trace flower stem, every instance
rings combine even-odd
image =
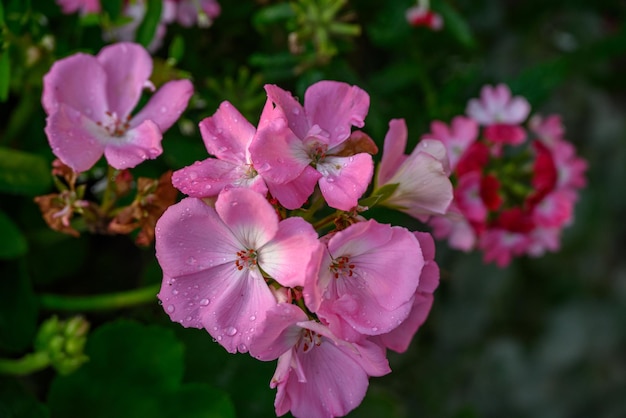
[[[43,294],[38,297],[42,308],[51,310],[72,311],[90,311],[107,310],[125,308],[147,303],[154,302],[161,284],[157,284],[138,289],[128,291],[90,296],[68,296],[49,294]]]
[[[0,374],[4,374],[17,375],[21,376],[30,374],[44,369],[50,365],[50,359],[47,352],[39,352],[35,353],[29,354],[19,359],[12,359],[0,358]]]

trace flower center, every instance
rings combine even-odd
[[[308,155],[311,160],[312,167],[314,167],[321,161],[325,158],[328,150],[328,145],[315,141],[310,144],[308,148]]]
[[[355,264],[351,263],[348,256],[342,256],[334,260],[328,269],[332,272],[336,280],[340,277],[353,277],[353,269],[355,268]]]
[[[116,112],[105,111],[105,120],[96,122],[98,126],[102,127],[112,136],[122,136],[130,126],[129,122],[131,117],[128,115],[124,118],[119,118]]]
[[[300,341],[302,345],[303,351],[305,353],[309,352],[314,346],[320,346],[322,342],[322,336],[315,332],[308,329],[304,329],[304,331]]]
[[[237,258],[235,262],[236,269],[241,271],[245,268],[249,269],[253,269],[257,267],[257,258],[258,256],[256,251],[252,249],[248,249],[236,252]]]

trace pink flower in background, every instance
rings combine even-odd
[[[266,361],[278,358],[278,364],[270,386],[277,389],[275,404],[276,414],[280,416],[290,411],[296,417],[319,418],[343,416],[358,406],[364,398],[368,385],[369,376],[381,376],[390,372],[384,349],[380,346],[365,339],[353,343],[349,343],[338,338],[325,326],[309,318],[299,307],[291,304],[281,303],[269,310],[264,325],[253,342],[250,351],[254,357]]]
[[[99,13],[101,9],[100,0],[56,0],[56,3],[61,7],[63,14],[70,14],[78,11],[82,14],[95,13]]]
[[[385,138],[382,159],[379,166],[376,179],[376,188],[378,189],[386,185],[399,184],[391,196],[382,203],[387,206],[396,208],[416,218],[421,219],[432,214],[444,214],[453,199],[452,185],[449,178],[449,164],[445,146],[441,141],[432,139],[422,139],[409,156],[404,154],[408,134],[404,119],[396,119],[389,122],[389,130]]]
[[[288,92],[273,85],[265,86],[268,96],[276,107],[274,117],[263,127],[259,127],[255,141],[250,146],[252,160],[259,173],[268,181],[278,186],[272,192],[282,205],[290,209],[299,208],[312,193],[317,182],[322,194],[329,206],[346,211],[356,206],[359,198],[366,190],[373,173],[373,163],[371,155],[366,152],[347,152],[352,126],[362,127],[369,107],[369,96],[358,87],[335,81],[320,81],[306,89],[303,106]],[[281,190],[281,185],[287,185],[289,189]]]
[[[525,121],[530,112],[530,105],[526,99],[520,96],[513,97],[508,86],[503,84],[495,86],[486,85],[482,88],[480,99],[471,99],[468,103],[466,110],[467,115],[481,125],[504,124],[516,125]]]
[[[559,246],[560,231],[572,221],[574,204],[578,197],[578,192],[585,184],[586,162],[577,157],[573,146],[564,139],[564,130],[559,117],[555,115],[545,118],[533,116],[529,123],[533,136],[529,136],[520,124],[525,121],[530,111],[529,103],[523,97],[512,97],[507,85],[499,85],[495,87],[485,86],[481,92],[481,98],[468,101],[467,114],[485,127],[473,140],[461,144],[462,153],[455,155],[457,162],[453,172],[455,183],[455,201],[448,214],[429,219],[435,238],[446,238],[452,247],[466,251],[475,248],[483,250],[485,262],[494,262],[503,268],[515,257],[523,255],[540,256],[548,250],[555,251]],[[447,147],[452,141],[448,132],[437,126]]]
[[[429,4],[429,0],[419,0],[417,5],[413,6],[406,10],[405,16],[408,23],[413,26],[423,26],[435,31],[443,29],[443,19],[439,14],[431,10]]]
[[[404,228],[381,224],[373,220],[357,223],[331,236],[327,243],[327,250],[322,255],[318,278],[308,277],[314,281],[305,285],[304,296],[308,307],[327,323],[332,332],[340,338],[355,341],[365,335],[379,335],[389,332],[407,318],[412,306],[412,300],[420,280],[420,275],[424,262],[419,242],[414,235]]]
[[[473,119],[462,116],[455,116],[449,126],[439,121],[433,121],[430,126],[431,130],[430,133],[423,135],[421,139],[436,139],[441,141],[446,147],[450,170],[454,170],[461,157],[469,146],[478,138],[478,124]]]
[[[216,157],[203,160],[174,172],[172,178],[173,185],[187,195],[198,198],[215,196],[226,187],[246,187],[265,195],[268,189],[262,177],[257,172],[252,163],[248,147],[251,143],[256,133],[256,128],[247,121],[230,102],[223,102],[213,116],[203,119],[199,125],[201,134],[207,151]]]
[[[309,260],[320,246],[312,226],[300,218],[294,217],[279,221],[275,211],[263,196],[249,189],[237,188],[223,191],[218,197],[214,209],[199,199],[187,198],[167,209],[156,225],[156,255],[164,274],[163,284],[158,296],[170,318],[186,326],[203,327],[229,352],[247,352],[250,342],[265,319],[266,311],[278,302],[266,282],[265,273],[282,286],[293,287],[304,285]]]
[[[169,12],[168,21],[177,21],[181,26],[188,27],[196,25],[203,28],[209,27],[213,22],[221,13],[221,8],[219,4],[216,0],[164,0],[172,8]]]
[[[120,43],[103,48],[97,56],[79,53],[57,61],[44,77],[42,103],[47,115],[45,131],[54,154],[64,163],[77,172],[87,171],[104,155],[111,166],[118,169],[131,168],[145,160],[155,158],[162,153],[161,143],[162,135],[179,117],[185,109],[194,87],[188,80],[167,81],[138,113],[132,114],[145,87],[155,89],[148,79],[152,71],[152,58],[140,45],[131,43]]]

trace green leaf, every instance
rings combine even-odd
[[[0,102],[4,102],[8,99],[10,83],[10,58],[8,50],[4,50],[0,55]]]
[[[7,418],[45,418],[49,417],[48,409],[42,404],[15,379],[7,377],[0,376],[0,417]]]
[[[264,26],[282,22],[294,17],[295,15],[294,11],[290,3],[284,2],[268,6],[263,8],[253,15],[253,25],[258,29]]]
[[[115,21],[120,16],[122,9],[123,4],[123,0],[109,0],[101,2],[103,10],[109,15],[111,21]]]
[[[446,28],[458,42],[468,48],[472,48],[476,46],[476,41],[469,25],[463,17],[452,7],[445,1],[433,2],[433,10],[440,13],[444,22],[444,29]]]
[[[181,383],[184,368],[183,346],[172,331],[156,326],[147,326],[127,320],[104,325],[93,332],[88,341],[85,351],[91,360],[70,376],[56,376],[50,391],[49,403],[53,416],[72,418],[84,417],[87,410],[90,417],[112,417],[127,418],[148,416],[152,418],[164,417],[234,417],[233,406],[224,394],[202,384],[185,385]]]
[[[10,218],[4,212],[0,211],[0,237],[3,237],[0,241],[0,259],[14,258],[24,254],[27,252],[28,248],[27,242],[20,230]]]
[[[36,333],[38,312],[37,302],[32,288],[24,260],[20,259],[15,261],[0,264],[0,349],[15,352],[20,352],[30,347]]]
[[[181,35],[176,35],[173,39],[169,47],[168,54],[170,59],[175,63],[179,62],[183,57],[185,49],[185,44],[184,39]]]
[[[49,165],[45,158],[38,155],[0,147],[0,192],[32,196],[44,193],[48,190],[51,184],[51,177]]]
[[[147,6],[146,13],[142,22],[137,30],[136,41],[147,48],[153,40],[155,36],[157,28],[161,18],[162,4],[162,0],[147,0]]]

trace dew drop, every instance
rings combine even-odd
[[[200,306],[205,306],[209,305],[210,302],[209,299],[204,298],[200,300],[199,303]]]
[[[198,175],[195,171],[192,171],[188,173],[189,178],[190,180],[194,180],[197,179]]]
[[[248,348],[246,344],[242,343],[238,346],[238,348],[239,352],[243,353],[248,351]]]
[[[197,259],[195,257],[191,256],[187,258],[186,263],[189,265],[195,265],[197,261]]]
[[[175,296],[178,295],[179,291],[177,290],[172,290],[172,294]]]
[[[225,331],[226,335],[230,336],[234,336],[237,332],[237,329],[235,327],[229,326]]]
[[[255,315],[251,315],[249,318],[250,321],[254,321],[256,320],[256,316]]]
[[[372,330],[373,332],[377,332],[378,331],[378,327],[373,327]]]
[[[166,307],[168,308],[166,308],[168,313],[172,313],[176,310],[175,309],[174,305],[171,305],[171,304]]]

